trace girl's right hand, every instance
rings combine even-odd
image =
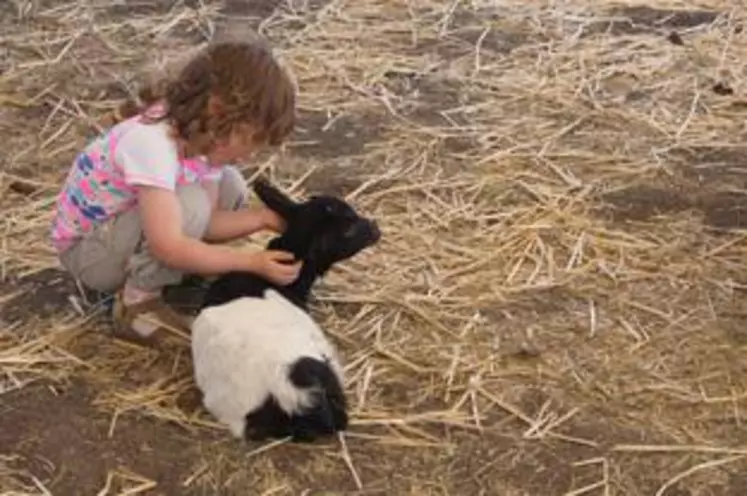
[[[302,264],[302,262],[298,261],[294,263],[294,255],[288,252],[275,250],[265,250],[251,254],[254,258],[255,266],[254,272],[271,282],[283,286],[291,284],[298,278]]]

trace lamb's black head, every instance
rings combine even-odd
[[[359,215],[352,206],[343,200],[332,196],[313,196],[303,202],[296,202],[276,188],[264,179],[258,179],[253,186],[254,191],[262,202],[285,220],[287,226],[285,233],[270,243],[270,248],[290,251],[299,259],[313,262],[322,269],[330,267],[334,264],[352,257],[363,250],[377,243],[381,235],[378,225],[374,220]]]

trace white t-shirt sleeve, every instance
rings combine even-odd
[[[159,187],[173,191],[175,189],[180,166],[176,146],[169,134],[168,127],[164,124],[141,124],[137,123],[122,136],[115,147],[114,160],[121,166],[125,181],[129,185],[139,185]]]
[[[223,173],[225,166],[223,167],[217,167],[212,169],[207,173],[203,176],[202,181],[205,182],[218,182],[222,179]]]

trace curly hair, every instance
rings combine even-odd
[[[295,87],[288,73],[282,68],[265,43],[229,41],[210,45],[202,50],[185,65],[174,78],[166,80],[163,84],[152,84],[145,87],[139,93],[140,104],[129,101],[120,106],[115,117],[115,122],[141,113],[158,103],[165,103],[165,112],[150,121],[168,121],[173,127],[175,132],[187,145],[189,152],[199,154],[207,154],[218,140],[227,138],[239,126],[249,125],[254,132],[252,139],[256,143],[278,146],[291,133],[295,125]]]

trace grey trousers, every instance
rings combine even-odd
[[[120,215],[94,229],[74,245],[60,255],[60,263],[82,284],[92,290],[110,293],[122,288],[127,281],[143,291],[157,291],[168,285],[178,284],[186,274],[167,266],[152,256],[148,249],[138,212],[134,210]],[[185,235],[197,239],[202,239],[206,233],[212,213],[208,193],[202,186],[196,184],[177,188],[176,193],[182,209],[182,229]],[[236,210],[243,205],[247,197],[247,189],[241,173],[233,167],[225,167],[220,182],[217,208],[223,210]]]

